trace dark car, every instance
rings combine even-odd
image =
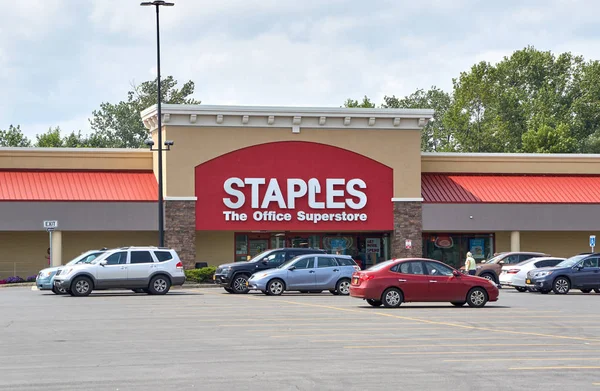
[[[322,254],[327,253],[323,250],[310,248],[280,248],[276,249],[267,250],[257,255],[249,261],[226,264],[219,265],[213,277],[214,282],[222,286],[228,293],[247,293],[249,290],[247,282],[251,275],[259,271],[276,268],[288,261],[300,255],[313,254]]]
[[[398,307],[404,302],[449,302],[458,307],[467,304],[471,307],[483,307],[488,301],[493,302],[498,300],[499,292],[497,287],[492,281],[478,277],[463,274],[447,265],[433,259],[396,259],[377,264],[364,271],[358,271],[353,274],[350,287],[350,296],[366,300],[369,305],[376,307],[383,305],[387,307]]]
[[[554,267],[535,269],[528,272],[526,282],[527,286],[536,289],[541,293],[546,294],[552,291],[556,294],[567,294],[571,288],[579,289],[585,293],[590,293],[593,289],[596,293],[600,293],[600,253],[593,254],[580,254],[567,259]]]

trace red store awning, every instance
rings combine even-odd
[[[438,174],[422,174],[421,192],[425,203],[533,203],[564,204],[593,204],[600,203],[600,176],[532,175],[472,175]]]
[[[143,202],[156,201],[158,188],[156,178],[152,172],[126,172],[104,171],[14,171],[6,170],[0,172],[0,201],[100,201]]]

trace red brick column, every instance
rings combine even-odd
[[[398,201],[394,203],[394,229],[391,244],[391,254],[393,258],[422,257],[422,203],[414,201]],[[407,239],[412,241],[412,249],[405,249],[405,242]]]
[[[188,201],[170,200],[165,202],[165,246],[176,250],[186,269],[191,269],[195,267],[196,255],[196,228],[195,201]]]

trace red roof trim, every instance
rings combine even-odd
[[[41,171],[21,170],[17,171],[3,170],[0,173],[0,201],[57,201],[80,202],[91,201],[114,202],[147,202],[156,201],[158,189],[157,182],[152,172],[110,171],[51,171],[47,170]]]
[[[421,191],[425,203],[472,203],[549,204],[600,204],[600,175],[520,175],[486,174],[471,175],[467,174],[427,174],[422,174]]]

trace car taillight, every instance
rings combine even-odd
[[[511,274],[515,274],[519,272],[521,270],[517,269],[511,269],[506,273]]]
[[[373,279],[374,279],[375,276],[371,274],[372,275],[367,275],[363,274],[360,276],[360,280],[363,281],[367,281]]]
[[[183,269],[183,265],[181,261],[179,261],[176,266],[177,269]]]

